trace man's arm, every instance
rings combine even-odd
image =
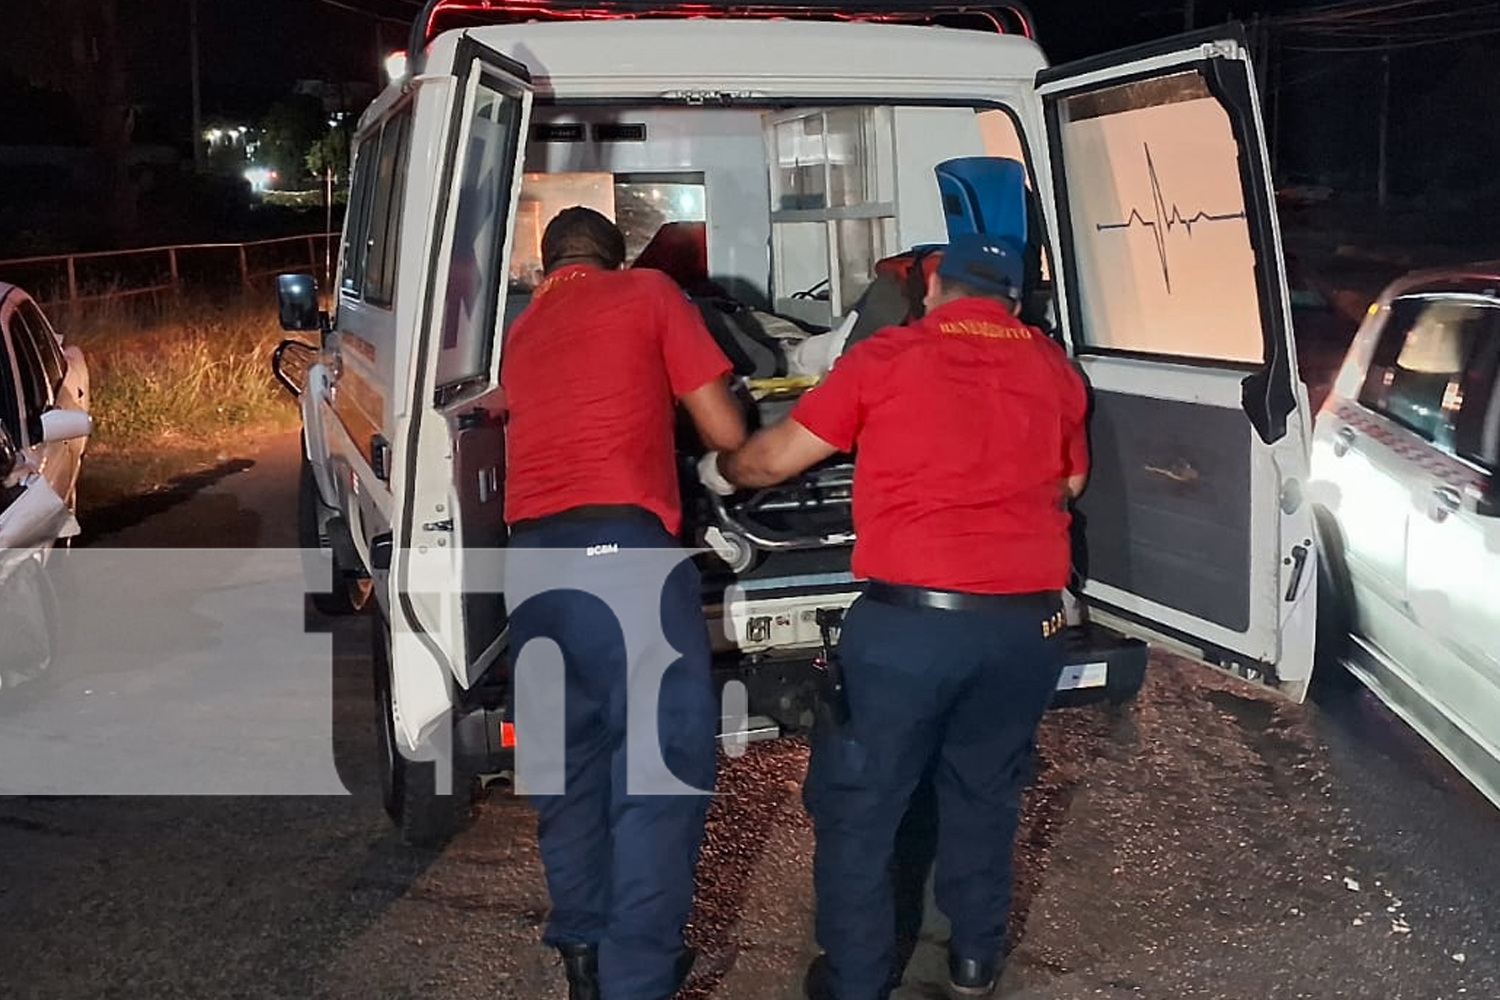
[[[739,450],[718,456],[718,470],[730,483],[743,488],[765,487],[784,481],[838,452],[837,448],[820,438],[794,419],[785,419],[770,427],[758,432]]]
[[[693,422],[705,446],[713,451],[732,451],[745,445],[747,433],[742,412],[733,396],[725,379],[715,378],[682,396],[681,401]]]

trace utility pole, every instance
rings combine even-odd
[[[1391,67],[1390,56],[1388,52],[1381,56],[1383,67],[1378,132],[1378,156],[1377,199],[1379,210],[1383,213],[1387,210],[1388,188],[1388,144],[1390,101]]]
[[[206,151],[204,146],[201,99],[199,43],[198,0],[189,0],[191,73],[194,161],[196,170],[200,173],[204,171],[206,163]]]
[[[1282,68],[1281,59],[1277,58],[1270,67],[1271,82],[1270,89],[1271,110],[1270,137],[1270,162],[1273,179],[1278,177],[1278,153],[1280,126]],[[1269,59],[1277,44],[1273,37],[1268,39],[1267,51]]]
[[[1184,0],[1184,21],[1183,28],[1184,32],[1189,32],[1194,29],[1195,21],[1195,0]]]

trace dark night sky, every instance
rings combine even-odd
[[[1486,123],[1492,116],[1471,98],[1500,88],[1500,63],[1487,54],[1500,33],[1500,5],[1472,0],[1030,0],[1041,43],[1054,63],[1178,33],[1184,26],[1183,8],[1191,2],[1197,27],[1267,15],[1297,15],[1276,54],[1278,90],[1285,95],[1281,127],[1288,132],[1289,169],[1357,180],[1355,173],[1368,173],[1379,103],[1380,50],[1392,52],[1392,124],[1398,169],[1414,149],[1443,149],[1452,169],[1478,176],[1500,151],[1500,128],[1490,128],[1483,143],[1472,139],[1476,118]],[[298,78],[379,83],[383,52],[405,46],[406,25],[419,8],[419,0],[200,0],[203,107],[208,122],[221,116],[249,123],[289,92]],[[128,57],[129,95],[140,111],[136,139],[145,142],[184,144],[191,133],[188,0],[117,0]],[[17,77],[62,89],[69,66],[62,0],[0,0],[0,98]],[[1355,56],[1291,51],[1297,46],[1363,46]],[[1435,169],[1425,161],[1406,165],[1413,184],[1424,181]],[[1439,44],[1407,45],[1425,32]]]
[[[245,112],[262,109],[300,78],[378,80],[380,51],[403,46],[404,23],[418,10],[414,0],[199,0],[204,111]],[[122,30],[130,50],[131,93],[156,113],[176,120],[190,111],[188,0],[118,0]],[[1174,32],[1182,25],[1182,5],[1174,0],[1032,0],[1042,40],[1054,62]],[[60,17],[36,17],[34,12],[54,6],[58,0],[2,0],[0,16],[0,67],[32,80],[45,79],[67,63]],[[1194,0],[1199,24],[1221,22],[1232,12],[1240,16],[1286,6],[1282,0]]]

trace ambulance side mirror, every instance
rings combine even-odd
[[[278,276],[278,301],[280,322],[283,329],[290,332],[324,331],[327,326],[327,314],[319,308],[316,280],[310,274],[283,274]]]

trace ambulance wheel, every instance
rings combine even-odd
[[[298,545],[302,552],[305,578],[310,599],[315,609],[323,615],[340,616],[356,614],[366,608],[371,592],[371,581],[367,578],[357,578],[345,573],[338,565],[319,526],[319,507],[323,504],[318,494],[314,472],[304,446],[298,496]],[[331,569],[331,578],[325,578]]]
[[[467,825],[478,779],[453,767],[448,789],[439,790],[439,761],[413,759],[404,752],[397,735],[394,711],[389,626],[382,620],[374,629],[373,659],[380,761],[382,805],[405,843],[414,847],[429,849],[442,848]]]

